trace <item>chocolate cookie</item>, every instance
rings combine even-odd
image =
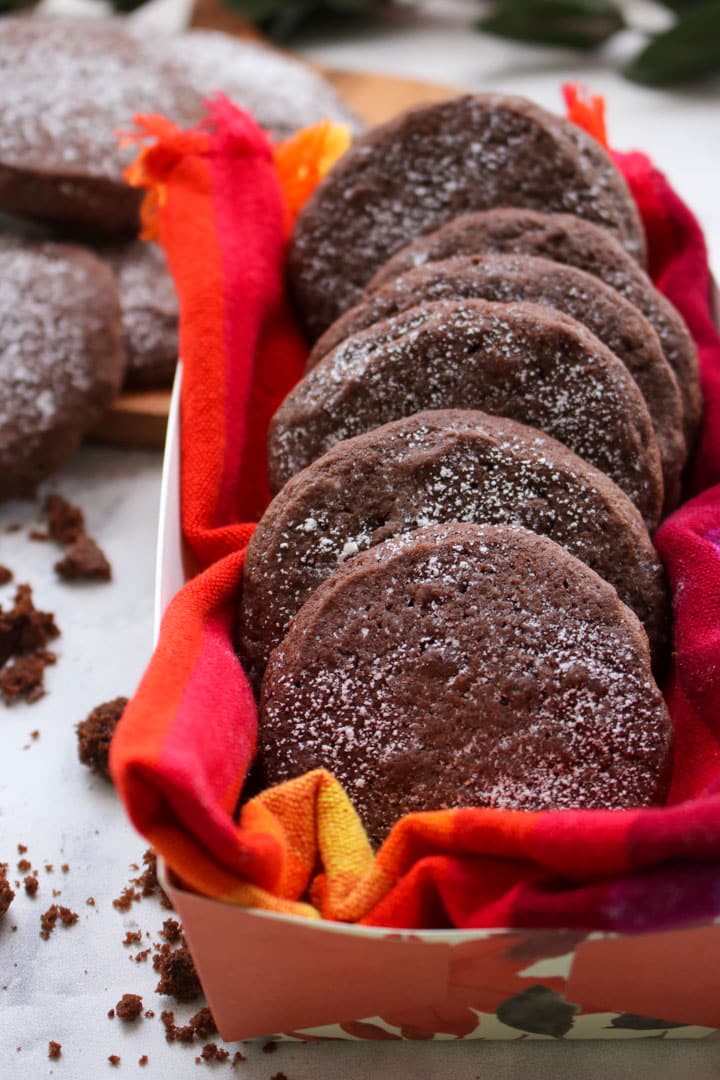
[[[523,526],[556,541],[614,585],[621,599],[634,610],[646,628],[655,660],[661,664],[666,651],[667,600],[662,566],[637,509],[612,481],[549,436],[508,419],[468,410],[420,412],[340,443],[291,479],[274,499],[255,530],[246,554],[238,629],[239,650],[254,683],[258,685],[270,653],[282,639],[292,618],[318,585],[346,559],[393,536],[433,523],[456,521]]]
[[[586,217],[613,231],[634,257],[643,259],[644,235],[630,193],[608,157],[603,173],[578,148],[569,130],[574,127],[524,99],[500,94],[459,96],[448,101],[413,108],[362,136],[334,167],[299,215],[289,255],[290,278],[306,329],[314,339],[357,300],[364,286],[387,258],[411,240],[468,211],[511,204],[572,213]],[[617,190],[625,192],[623,214],[617,210]]]
[[[607,230],[572,215],[540,213],[525,209],[505,208],[461,216],[408,245],[389,260],[377,273],[368,286],[369,291],[375,289],[413,267],[455,256],[492,253],[510,253],[541,256],[574,266],[594,275],[615,289],[638,308],[656,330],[666,357],[677,377],[684,406],[686,436],[690,444],[696,432],[702,409],[697,352],[692,338],[682,318],[670,302],[655,288],[647,275]]]
[[[101,249],[99,253],[112,269],[117,277],[122,313],[123,340],[127,363],[125,386],[132,389],[170,386],[173,380],[178,354],[178,302],[173,282],[168,270],[162,249],[151,243],[132,241],[127,243]]]
[[[50,17],[4,17],[0,22],[0,84],[3,88],[0,115],[0,210],[66,226],[82,227],[105,233],[136,230],[141,194],[122,180],[123,170],[136,153],[136,148],[120,149],[116,133],[131,129],[135,113],[162,113],[183,126],[197,122],[203,113],[200,97],[178,67],[166,59],[152,41],[144,42],[126,31],[121,20]]]
[[[262,686],[259,741],[267,779],[273,785],[322,766],[332,772],[347,790],[372,840],[380,842],[402,814],[466,805],[534,810],[584,808],[615,809],[661,803],[668,791],[673,729],[664,701],[651,675],[647,638],[640,624],[607,582],[548,538],[512,526],[430,525],[359,554],[325,580],[300,610],[282,644],[272,653]]]
[[[477,408],[526,423],[550,434],[612,478],[632,498],[651,530],[658,522],[663,500],[662,476],[656,439],[645,401],[625,366],[593,335],[574,320],[554,310],[530,303],[500,304],[479,300],[430,302],[379,323],[347,339],[313,368],[289,394],[271,422],[268,445],[269,475],[273,491],[339,441],[427,408]]]
[[[251,111],[258,123],[278,138],[285,138],[304,126],[326,119],[347,124],[356,132],[362,129],[362,122],[345,104],[330,84],[304,63],[269,48],[259,42],[239,39],[221,32],[201,30],[191,30],[168,40],[165,46],[171,59],[180,65],[200,96],[204,98],[216,91],[223,92],[243,108]]]
[[[553,307],[580,321],[625,364],[641,390],[654,425],[662,462],[666,512],[676,508],[680,499],[680,479],[686,456],[681,398],[677,382],[651,325],[629,301],[588,273],[538,256],[481,255],[462,256],[412,269],[361,299],[357,306],[340,317],[318,341],[309,358],[308,370],[349,335],[425,301],[477,298],[495,301],[530,301]]]
[[[113,401],[124,375],[118,295],[113,275],[93,254],[71,245],[14,243],[7,237],[0,246],[0,498],[32,495],[38,482],[61,465],[78,444],[83,434],[97,423]]]

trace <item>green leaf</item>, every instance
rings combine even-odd
[[[682,14],[673,27],[655,37],[645,48],[625,69],[625,75],[633,81],[649,85],[662,86],[698,80],[720,71],[720,0],[713,0]]]
[[[250,20],[261,25],[270,36],[276,38],[288,38],[299,25],[316,15],[324,13],[353,14],[375,7],[375,0],[225,0],[226,5],[232,8]]]
[[[583,49],[596,48],[626,25],[621,12],[612,0],[500,0],[494,11],[476,24],[479,30],[499,36],[517,40],[548,45],[568,46]]]

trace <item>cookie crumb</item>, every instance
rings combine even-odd
[[[127,947],[142,941],[142,930],[132,931],[128,930],[123,941],[123,945]]]
[[[61,869],[62,873],[68,873],[70,869],[70,868],[69,864],[65,863],[61,864]]]
[[[48,1046],[48,1059],[55,1060],[61,1058],[62,1044],[50,1039]]]
[[[148,1060],[149,1060],[147,1055],[143,1055],[138,1059],[138,1064],[141,1066],[145,1066],[148,1064]]]
[[[192,959],[187,947],[183,945],[174,949],[169,944],[161,945],[153,958],[153,965],[155,969],[161,976],[156,988],[158,994],[172,996],[179,1002],[192,1002],[201,994],[202,990]]]
[[[182,937],[182,929],[180,924],[176,919],[169,918],[164,920],[162,928],[159,932],[160,936],[164,938],[169,943],[173,944],[179,942]]]
[[[229,1057],[229,1051],[218,1047],[216,1043],[210,1042],[205,1045],[201,1052],[201,1058],[206,1061],[225,1062]]]
[[[76,725],[78,745],[78,755],[80,762],[107,780],[111,780],[108,761],[110,744],[117,725],[129,700],[123,696],[96,706],[83,721]]]
[[[31,871],[32,867],[30,861],[26,859],[20,859],[17,864],[17,868],[20,873],[26,873]]]
[[[33,741],[37,741],[40,737],[40,732],[39,730],[35,730],[30,733],[30,736]]]
[[[5,915],[11,904],[15,896],[14,892],[7,879],[5,866],[0,866],[0,917]]]
[[[116,1067],[120,1065],[121,1061],[120,1055],[112,1054],[108,1056],[108,1060],[112,1067]]]
[[[137,953],[132,959],[137,963],[143,963],[147,961],[147,959],[151,952],[151,948],[147,948]]]
[[[111,566],[104,553],[93,539],[83,534],[65,547],[64,558],[55,563],[54,569],[63,580],[68,581],[86,580],[105,581],[111,580],[112,574]]]
[[[117,1003],[115,1007],[115,1012],[118,1018],[124,1022],[133,1022],[141,1017],[143,1004],[141,996],[134,994],[124,994],[122,998]]]
[[[13,572],[7,567],[1,564],[0,565],[0,586],[4,585],[10,582],[13,578]]]
[[[29,655],[17,657],[5,665],[0,672],[0,691],[6,704],[10,704],[22,697],[29,703],[34,703],[45,695],[44,680],[45,667],[56,663],[57,656],[53,653],[42,649]]]
[[[96,906],[96,903],[95,898],[91,896],[87,898],[85,902],[87,906],[91,906],[92,907]]]
[[[234,1069],[238,1068],[240,1065],[246,1061],[246,1057],[241,1052],[237,1051],[234,1055],[230,1066]]]
[[[36,528],[31,528],[28,533],[28,538],[33,541],[44,542],[49,541],[49,535],[47,531]]]
[[[32,898],[36,895],[39,885],[38,879],[36,875],[29,875],[24,877],[23,882],[26,894]]]
[[[146,1019],[150,1019],[154,1018],[155,1014],[153,1010],[149,1009],[145,1011],[144,1015]]]
[[[110,1008],[107,1013],[107,1017],[110,1019],[114,1019],[115,1017],[115,1010],[114,1008]]]
[[[85,521],[83,512],[81,508],[68,502],[64,497],[57,493],[49,493],[45,500],[44,510],[48,523],[49,533],[53,540],[64,546],[73,542],[85,532]]]
[[[59,920],[66,927],[74,924],[78,921],[79,915],[64,906],[53,904],[48,909],[40,918],[41,928],[40,935],[44,940],[48,940],[56,925]]]

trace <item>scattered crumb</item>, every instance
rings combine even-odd
[[[27,584],[22,584],[17,587],[12,608],[5,612],[0,606],[0,667],[11,657],[24,655],[45,647],[49,641],[60,634],[52,614],[35,608],[32,598],[32,588]]]
[[[117,725],[129,700],[123,696],[109,701],[101,704],[92,710],[86,718],[76,726],[79,761],[106,779],[111,780],[108,761],[110,744]]]
[[[61,1057],[62,1045],[54,1040],[50,1040],[48,1046],[48,1058],[55,1061]]]
[[[60,889],[53,889],[52,892],[52,896],[55,897],[62,895],[62,890]]]
[[[18,842],[17,846],[17,850],[19,854],[24,854],[26,853],[28,849],[27,845]]]
[[[39,730],[35,730],[30,733],[30,736],[33,741],[37,741],[39,739],[40,735],[40,731]]]
[[[96,580],[109,581],[112,576],[111,566],[103,552],[93,539],[84,534],[65,547],[64,557],[55,564],[54,569],[64,581],[88,580]]]
[[[95,898],[91,896],[87,898],[85,902],[87,906],[95,907],[96,903]]]
[[[45,695],[44,682],[44,673],[46,667],[55,663],[57,658],[54,653],[42,649],[30,655],[18,657],[10,663],[5,665],[0,672],[0,691],[6,704],[10,704],[23,696],[27,703],[33,703],[41,699]]]
[[[46,912],[42,914],[40,919],[41,927],[40,936],[47,941],[59,920],[65,926],[70,926],[77,922],[79,917],[78,914],[63,906],[52,904]]]
[[[7,880],[5,866],[0,867],[0,917],[6,913],[10,906],[15,896],[15,894]]]
[[[147,1055],[143,1055],[138,1059],[138,1064],[141,1066],[145,1066],[148,1064],[148,1060],[149,1060]]]
[[[115,1012],[118,1018],[124,1022],[131,1022],[140,1018],[142,1014],[142,999],[140,995],[132,994],[124,994],[122,998],[117,1003],[115,1007]]]
[[[174,949],[168,944],[161,945],[153,958],[153,966],[161,976],[156,988],[157,993],[174,997],[179,1002],[192,1002],[203,992],[189,951],[184,945]]]
[[[32,868],[30,861],[26,859],[20,859],[17,864],[17,868],[20,873],[25,873],[29,872]]]
[[[215,1043],[211,1042],[206,1044],[203,1048],[201,1054],[202,1059],[206,1061],[211,1061],[224,1062],[230,1057],[229,1053],[226,1049],[220,1048]]]
[[[43,507],[48,523],[49,533],[53,540],[64,546],[73,542],[85,532],[85,523],[83,511],[77,506],[70,503],[57,493],[52,493],[47,496]]]
[[[23,878],[23,882],[25,891],[28,896],[33,897],[36,895],[39,885],[37,876],[29,875]]]
[[[120,895],[112,901],[113,905],[117,910],[125,912],[129,910],[134,900],[141,898],[136,894],[136,890],[131,886],[126,886],[122,891]]]
[[[123,945],[127,947],[142,941],[142,930],[132,931],[128,930],[123,941]]]
[[[134,957],[130,957],[137,963],[142,963],[146,962],[151,952],[151,948],[147,948],[137,953]]]
[[[54,872],[54,868],[53,864],[45,864],[44,868],[46,872],[50,874]]]
[[[170,1043],[177,1041],[183,1043],[191,1043],[197,1040],[202,1041],[217,1033],[217,1028],[209,1008],[204,1007],[191,1017],[187,1024],[182,1026],[176,1025],[174,1021],[174,1013],[168,1010],[161,1013],[161,1021],[165,1029],[166,1040]]]
[[[155,1015],[154,1011],[150,1009],[147,1009],[144,1014],[146,1019],[153,1019]]]
[[[111,1007],[108,1011],[107,1016],[110,1020],[115,1018],[115,1009]]]
[[[246,1058],[241,1052],[237,1051],[234,1055],[232,1061],[231,1066],[234,1070],[240,1065],[246,1061]]]
[[[13,578],[13,572],[7,567],[1,564],[0,565],[0,585],[4,585],[10,582]]]
[[[49,535],[47,531],[36,528],[32,528],[28,533],[29,540],[35,541],[44,542],[49,540]]]
[[[182,938],[182,929],[180,924],[176,919],[169,918],[164,920],[162,928],[159,932],[160,936],[164,938],[169,943],[173,944],[179,942]]]
[[[108,1060],[112,1067],[116,1067],[120,1065],[121,1061],[120,1055],[112,1054],[108,1056]]]
[[[64,873],[68,873],[70,869],[70,868],[69,864],[65,863],[61,865],[61,871]]]

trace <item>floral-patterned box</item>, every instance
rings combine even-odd
[[[644,1037],[693,1038],[720,1037],[720,923],[651,934],[605,934],[547,930],[396,931],[304,919],[234,906],[184,891],[161,864],[162,882],[183,922],[190,949],[221,1034],[227,1041],[272,1035],[293,1039],[408,1039],[633,1038]],[[168,430],[161,501],[157,571],[156,632],[167,604],[187,578],[180,526],[179,441],[179,373],[175,387]]]

